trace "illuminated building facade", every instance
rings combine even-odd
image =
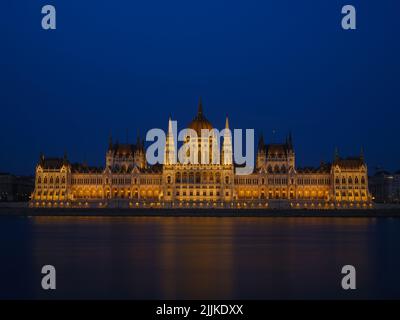
[[[232,136],[225,131],[218,164],[213,162],[214,153],[198,154],[198,158],[210,157],[206,164],[178,163],[173,160],[177,147],[172,136],[172,123],[170,118],[165,147],[164,161],[162,165],[147,165],[144,142],[139,139],[136,144],[124,144],[114,143],[110,137],[105,168],[93,167],[83,164],[71,164],[65,154],[64,158],[47,158],[42,155],[36,168],[35,189],[32,195],[30,205],[34,207],[89,207],[162,208],[234,208],[238,209],[275,208],[329,209],[336,208],[365,208],[371,206],[371,198],[368,188],[368,170],[362,154],[358,157],[342,159],[337,153],[332,164],[323,163],[317,168],[298,168],[291,134],[282,144],[265,144],[264,139],[260,137],[256,159],[256,164],[252,174],[244,175],[236,174],[233,158]],[[197,144],[200,150],[205,145],[212,146],[215,142],[211,136],[206,142],[200,132],[205,129],[210,130],[214,128],[204,115],[202,105],[200,101],[197,115],[188,127],[198,133],[199,139],[188,142]],[[229,129],[229,122],[227,117],[225,129]]]

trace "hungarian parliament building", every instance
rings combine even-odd
[[[362,153],[356,157],[342,158],[336,153],[332,163],[323,163],[318,167],[309,167],[301,168],[296,166],[296,158],[291,135],[282,143],[265,144],[263,137],[259,138],[254,169],[248,175],[239,175],[235,170],[239,167],[233,160],[232,136],[225,133],[222,146],[221,159],[218,164],[212,163],[205,164],[181,163],[172,160],[171,154],[176,152],[171,130],[171,119],[165,146],[165,159],[163,164],[149,165],[146,156],[144,141],[139,139],[135,144],[121,144],[110,139],[105,161],[105,167],[95,167],[82,163],[71,163],[66,156],[59,158],[52,158],[41,155],[35,171],[35,188],[30,201],[30,207],[109,208],[155,208],[262,209],[350,209],[365,208],[373,206],[368,188],[368,176],[367,167]],[[214,126],[205,118],[200,100],[197,115],[188,127],[198,133],[198,144],[202,145],[201,136],[202,130],[212,130]],[[226,118],[226,129],[229,129],[229,122]]]

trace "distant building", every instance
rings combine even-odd
[[[375,175],[369,178],[369,188],[375,202],[380,203],[400,203],[400,171],[393,173],[394,174],[384,170],[380,170],[375,173]]]
[[[337,152],[331,164],[326,163],[316,168],[298,168],[291,134],[284,143],[265,144],[263,137],[259,141],[255,167],[252,173],[244,176],[235,174],[236,165],[233,160],[232,136],[226,132],[223,138],[221,158],[218,164],[214,164],[214,153],[198,153],[198,159],[211,158],[205,163],[176,163],[172,161],[177,151],[172,134],[172,122],[170,118],[165,149],[165,162],[161,165],[151,165],[147,163],[144,143],[139,138],[136,144],[123,144],[110,142],[105,158],[105,167],[91,167],[84,164],[74,164],[69,162],[67,158],[48,158],[42,155],[36,167],[35,189],[32,195],[31,207],[112,207],[209,208],[365,208],[371,206],[371,198],[368,188],[368,171],[363,155],[349,158],[341,158]],[[195,146],[214,145],[217,141],[212,137],[201,138],[201,131],[214,129],[212,125],[206,118],[200,101],[196,118],[187,126],[198,133],[198,139],[185,142]],[[189,152],[187,157],[196,157],[196,152]],[[229,122],[227,117],[225,127],[229,130]]]
[[[400,170],[396,172],[395,172],[393,176],[393,201],[396,203],[400,203]]]
[[[34,177],[28,176],[18,176],[7,173],[0,173],[0,201],[4,202],[7,201],[29,201],[30,196],[34,189]]]

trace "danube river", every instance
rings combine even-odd
[[[0,298],[79,299],[338,299],[400,298],[400,219],[388,218],[289,217],[285,218],[235,217],[214,218],[206,217],[45,217],[0,216]],[[349,292],[341,289],[341,270],[344,265],[354,265],[357,271],[357,290]],[[41,290],[41,268],[45,265],[53,265],[56,269],[56,291]]]

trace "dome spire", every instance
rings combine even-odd
[[[199,99],[198,110],[198,116],[199,118],[203,116],[203,110],[202,99],[200,95]]]
[[[206,118],[203,113],[203,111],[202,100],[200,96],[199,101],[198,108],[198,112],[196,116],[193,120],[189,125],[188,128],[196,131],[199,138],[202,134],[202,129],[212,130],[213,128],[211,124]]]

